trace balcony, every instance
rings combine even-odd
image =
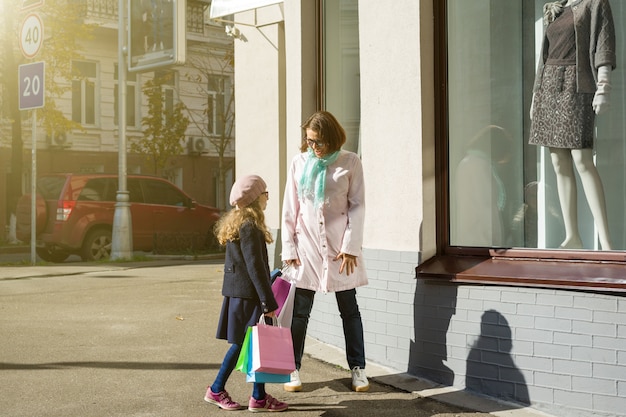
[[[87,4],[86,15],[88,19],[100,22],[107,26],[117,27],[118,21],[118,0],[83,0]],[[207,1],[201,1],[187,0],[187,20],[186,24],[187,32],[197,34],[204,34],[205,10],[208,6]]]

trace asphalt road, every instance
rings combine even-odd
[[[112,264],[71,262],[48,266],[1,266],[0,274],[0,416],[20,417],[165,416],[207,416],[222,415],[226,412],[203,401],[204,392],[215,376],[228,345],[214,336],[221,303],[222,265],[220,261],[202,261],[188,262],[162,261]],[[267,392],[290,404],[289,415],[337,417],[352,416],[369,417],[394,416],[467,417],[488,416],[422,396],[416,391],[406,391],[386,383],[385,377],[371,379],[371,390],[365,394],[350,391],[349,371],[326,360],[322,352],[318,357],[306,356],[302,371],[304,390],[299,393],[287,393],[278,385],[267,385]],[[226,386],[235,400],[245,404],[252,390],[242,374],[234,372]]]

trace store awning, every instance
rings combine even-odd
[[[281,0],[214,0],[211,2],[210,13],[210,18],[215,19],[241,12],[284,2]]]

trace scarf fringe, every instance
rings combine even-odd
[[[325,202],[325,188],[327,167],[336,161],[340,152],[338,151],[320,158],[319,159],[310,148],[308,151],[308,158],[303,169],[303,172],[299,182],[298,194],[301,199],[307,198],[313,200],[316,206],[322,206]]]

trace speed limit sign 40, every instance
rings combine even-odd
[[[22,24],[20,32],[20,47],[25,57],[30,59],[36,56],[42,46],[43,40],[43,24],[41,19],[37,13],[32,13],[27,15]]]

